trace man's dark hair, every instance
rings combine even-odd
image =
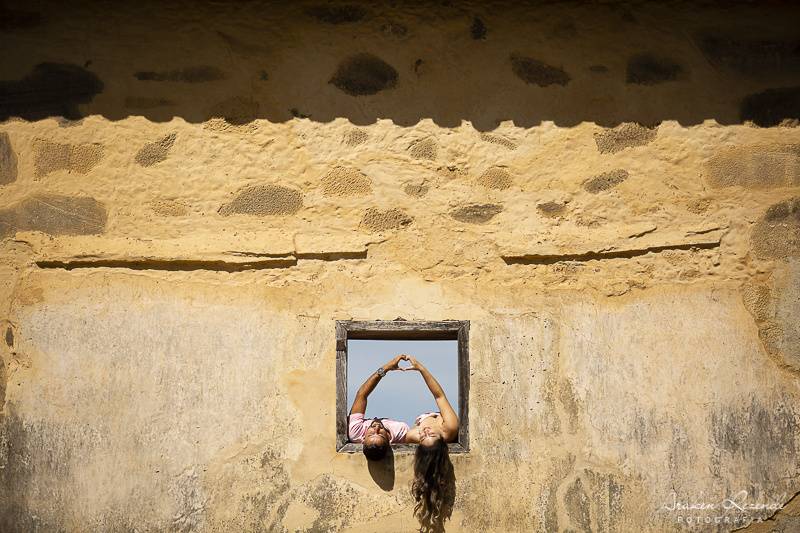
[[[380,444],[363,444],[363,452],[367,459],[373,461],[380,461],[385,457],[389,447],[388,443],[384,443]]]

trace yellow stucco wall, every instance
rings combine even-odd
[[[413,531],[410,454],[395,456],[392,490],[381,489],[362,456],[335,453],[335,319],[470,320],[470,453],[452,456],[458,492],[448,531],[684,531],[683,517],[727,516],[741,521],[701,524],[702,531],[745,526],[741,512],[671,512],[673,501],[717,503],[747,490],[747,501],[784,505],[799,491],[800,411],[800,76],[798,9],[791,5],[640,4],[408,3],[398,5],[186,2],[6,4],[0,15],[0,272],[0,531]],[[759,528],[798,528],[796,500]],[[751,511],[750,518],[769,518],[775,508]]]

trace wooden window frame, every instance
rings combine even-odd
[[[458,372],[459,401],[457,408],[459,419],[459,431],[457,441],[448,444],[450,453],[465,453],[469,451],[468,409],[469,387],[469,321],[448,320],[442,321],[407,321],[400,319],[387,321],[362,321],[344,320],[335,322],[336,340],[336,452],[349,453],[361,453],[363,444],[349,442],[347,420],[349,408],[347,404],[347,352],[348,340],[355,339],[378,340],[457,340],[458,354],[457,366]],[[412,452],[416,450],[417,444],[391,444],[394,454]]]

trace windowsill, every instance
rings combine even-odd
[[[400,455],[411,454],[415,452],[418,445],[416,444],[391,444],[393,454]],[[336,451],[339,453],[362,453],[363,444],[348,442]],[[462,454],[468,453],[468,450],[464,448],[461,443],[448,443],[449,453]]]

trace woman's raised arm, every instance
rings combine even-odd
[[[459,428],[459,421],[456,413],[446,396],[442,387],[426,367],[413,357],[406,355],[406,359],[411,363],[411,366],[402,369],[406,371],[419,371],[436,402],[442,417],[445,440],[449,442],[456,440]]]

